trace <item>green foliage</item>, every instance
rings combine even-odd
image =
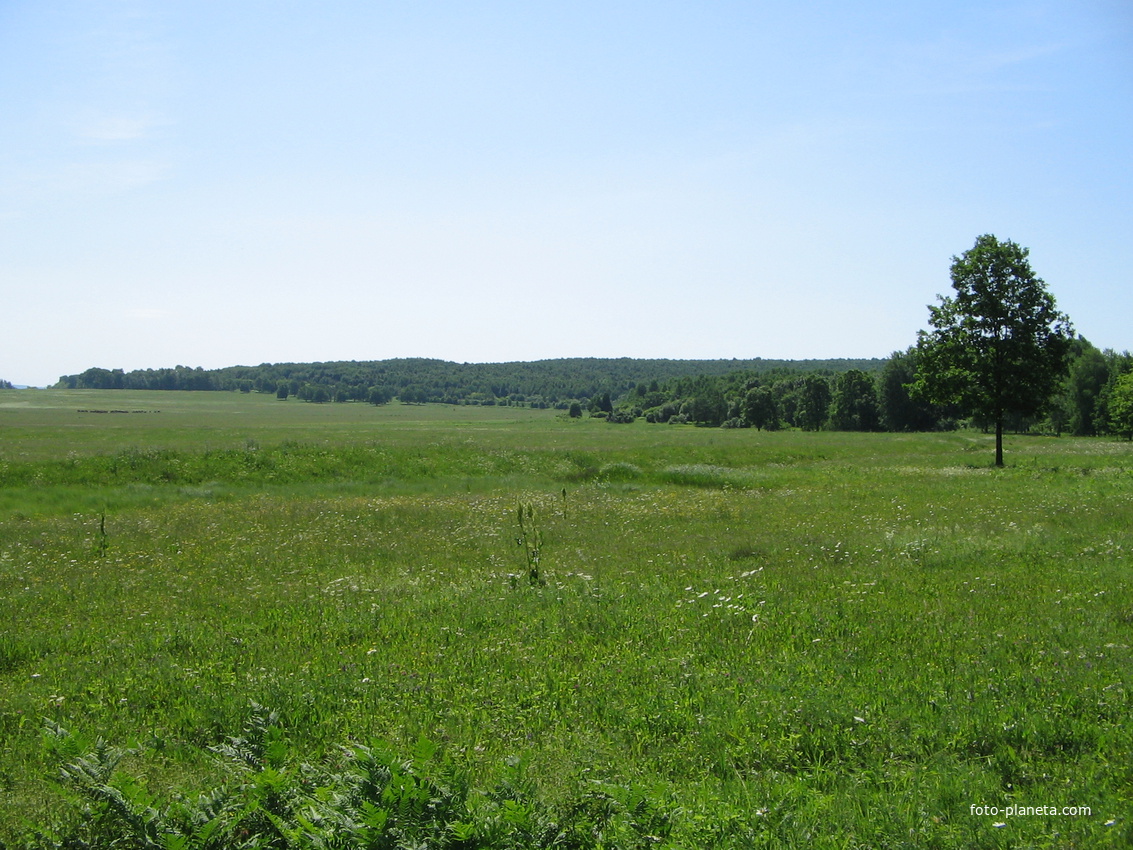
[[[243,733],[211,749],[220,756],[221,784],[195,796],[177,795],[163,802],[149,793],[141,780],[118,768],[124,757],[141,753],[109,746],[101,740],[77,755],[75,739],[58,724],[47,724],[58,753],[72,752],[58,771],[62,782],[73,794],[78,817],[51,835],[41,833],[25,842],[27,850],[130,847],[175,850],[251,847],[307,849],[336,847],[383,848],[499,848],[503,850],[560,847],[647,848],[665,840],[673,826],[673,811],[649,789],[591,780],[561,809],[539,801],[533,784],[525,776],[523,759],[509,758],[500,782],[486,791],[472,789],[458,765],[442,755],[438,745],[423,737],[414,745],[412,757],[404,760],[388,742],[342,747],[337,755],[315,765],[301,761],[279,724],[279,714],[255,705]]]
[[[1123,435],[1128,439],[1133,439],[1133,372],[1127,372],[1116,379],[1108,400],[1109,417],[1112,429],[1115,433]]]
[[[609,482],[617,482],[638,480],[644,475],[641,468],[635,464],[624,461],[619,461],[603,465],[597,475],[598,480]]]
[[[835,377],[830,412],[830,427],[836,430],[855,431],[876,431],[880,426],[880,414],[876,388],[871,376],[859,370],[850,370]]]
[[[747,390],[742,403],[742,417],[745,424],[758,429],[771,431],[778,430],[780,425],[778,408],[772,390],[766,386],[756,386]]]
[[[105,512],[99,515],[99,526],[96,538],[96,553],[98,558],[105,558],[107,554],[109,546],[109,538],[106,531]]]
[[[666,468],[660,474],[660,479],[667,483],[685,486],[712,488],[744,487],[750,485],[754,479],[740,471],[708,464],[685,464]]]
[[[635,422],[640,413],[639,409],[635,408],[619,408],[608,415],[606,418],[607,423],[614,424],[631,424]]]
[[[1029,266],[1027,250],[1010,241],[1001,242],[992,235],[979,236],[974,247],[952,261],[951,274],[955,297],[941,297],[939,306],[929,306],[932,331],[919,332],[917,390],[928,400],[941,404],[956,404],[972,414],[996,425],[996,466],[1003,466],[1002,431],[1007,416],[1031,416],[1044,410],[1065,372],[1072,334],[1068,318],[1056,310],[1055,300]]]
[[[693,423],[715,427],[721,425],[727,417],[728,405],[722,392],[710,381],[705,381],[682,409]]]
[[[1120,433],[1115,425],[1111,408],[1111,402],[1117,381],[1125,374],[1133,371],[1133,354],[1126,352],[1119,354],[1110,349],[1102,353],[1107,365],[1108,377],[1105,384],[1098,395],[1095,420],[1099,431],[1103,433],[1116,434]]]
[[[366,402],[381,406],[396,398],[407,404],[437,403],[482,407],[501,406],[574,411],[579,419],[585,406],[609,422],[628,422],[643,416],[648,422],[737,427],[855,430],[880,428],[897,431],[944,430],[955,427],[958,411],[910,397],[908,388],[916,381],[914,349],[885,360],[779,361],[699,361],[579,359],[501,364],[458,364],[435,360],[414,359],[353,363],[273,364],[206,371],[197,369],[131,371],[96,369],[61,379],[59,386],[114,388],[118,390],[177,389],[242,390],[313,402]],[[1044,426],[1056,432],[1068,427],[1077,434],[1106,432],[1105,398],[1096,385],[1115,374],[1111,355],[1106,354],[1103,375],[1096,370],[1065,390]],[[875,402],[857,377],[851,398],[845,385],[840,400],[835,397],[839,376],[851,371],[877,383]],[[1012,416],[1012,427],[1024,430],[1040,423],[1035,416]],[[1086,395],[1095,401],[1091,413]],[[827,383],[825,393],[817,380]]]
[[[610,413],[613,409],[613,405],[610,393],[607,390],[594,395],[590,402],[589,408],[591,413]]]
[[[1049,415],[1051,430],[1058,434],[1067,429],[1076,436],[1093,436],[1101,432],[1099,416],[1099,400],[1109,377],[1109,367],[1103,354],[1086,340],[1080,337],[1073,340],[1071,346],[1068,373],[1059,392],[1050,407]]]
[[[540,573],[540,567],[543,544],[543,538],[542,533],[536,521],[535,508],[533,504],[521,502],[517,507],[516,511],[517,523],[519,531],[516,542],[523,552],[528,580],[532,586],[546,584]]]
[[[511,363],[463,364],[430,359],[411,358],[366,362],[289,363],[208,370],[182,367],[130,371],[93,368],[77,375],[61,377],[56,387],[74,389],[159,390],[197,390],[278,392],[278,385],[287,384],[289,393],[309,401],[339,399],[382,403],[396,397],[404,402],[489,405],[501,404],[567,408],[571,402],[601,399],[599,410],[612,411],[615,400],[633,395],[643,409],[662,403],[649,397],[660,392],[658,382],[700,375],[724,376],[739,373],[794,372],[821,369],[871,368],[877,361],[859,360],[803,361],[745,360],[655,360],[580,358]],[[637,392],[649,382],[644,395]],[[316,391],[321,386],[325,397]]]
[[[829,413],[832,396],[829,383],[824,377],[817,375],[808,375],[797,383],[795,391],[797,398],[794,419],[796,425],[806,431],[818,431],[826,424]]]
[[[917,349],[913,347],[905,352],[894,352],[886,363],[878,380],[878,396],[880,423],[883,429],[894,432],[911,432],[941,429],[942,414],[926,401],[915,397],[911,391],[916,379],[916,365]]]

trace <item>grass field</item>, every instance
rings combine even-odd
[[[992,439],[979,433],[909,435],[746,431],[572,420],[554,412],[502,407],[315,405],[245,394],[22,391],[0,394],[0,844],[128,831],[130,813],[149,820],[159,846],[314,846],[362,752],[389,752],[384,773],[460,808],[460,816],[421,846],[796,847],[1123,847],[1133,845],[1133,590],[1133,446],[1120,441],[1008,437],[1006,470],[991,469]],[[222,843],[183,842],[159,831],[222,786],[253,799]],[[262,756],[241,772],[229,764],[247,723]],[[385,820],[369,828],[373,847],[397,846]],[[60,764],[90,768],[79,782],[59,782]],[[304,807],[310,828],[271,821]],[[255,823],[275,830],[275,843],[253,844]],[[98,738],[127,749],[117,767]],[[253,703],[279,713],[268,723]]]

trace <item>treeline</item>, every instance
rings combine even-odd
[[[616,400],[635,390],[639,384],[702,375],[717,376],[737,372],[760,374],[772,371],[801,372],[813,371],[876,370],[883,360],[666,360],[575,358],[525,362],[477,364],[413,358],[377,361],[265,364],[253,367],[237,366],[213,370],[183,367],[127,371],[95,368],[59,379],[56,388],[93,389],[232,391],[268,393],[315,402],[361,402],[382,403],[396,399],[403,402],[490,405],[517,405],[566,409],[573,403],[587,404],[602,393]]]
[[[989,424],[963,418],[957,409],[936,406],[914,396],[910,389],[917,376],[916,347],[883,359],[785,360],[667,360],[578,358],[489,364],[458,363],[431,359],[268,364],[208,369],[180,367],[130,371],[91,368],[80,374],[61,377],[57,388],[231,391],[268,393],[315,403],[387,402],[520,406],[569,410],[573,416],[586,411],[615,423],[637,421],[767,429],[898,431],[948,430],[967,424],[985,428]],[[1133,371],[1133,355],[1100,350],[1081,337],[1074,341],[1069,370],[1062,387],[1042,416],[1009,422],[1012,431],[1039,430],[1085,436],[1125,433],[1113,401],[1118,378]]]
[[[766,429],[795,428],[804,430],[901,431],[951,430],[965,424],[986,428],[990,423],[962,419],[958,409],[937,406],[915,396],[911,388],[917,377],[917,352],[915,347],[878,362],[878,368],[815,369],[801,375],[798,371],[770,370],[759,374],[739,371],[715,376],[678,377],[665,383],[638,384],[619,400],[600,395],[590,401],[591,415],[605,416],[612,422],[632,422],[640,416],[651,422]],[[1067,375],[1058,394],[1041,416],[1015,419],[1007,424],[1016,432],[1035,430],[1084,436],[1125,433],[1124,414],[1119,411],[1117,387],[1122,376],[1133,373],[1133,355],[1100,350],[1081,337],[1074,341]]]

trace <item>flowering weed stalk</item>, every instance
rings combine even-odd
[[[540,569],[543,541],[542,533],[536,521],[535,508],[533,504],[521,501],[517,506],[516,513],[519,532],[516,542],[524,554],[528,580],[531,585],[544,585],[546,581],[541,577]]]

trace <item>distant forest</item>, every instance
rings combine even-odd
[[[567,409],[573,401],[585,404],[600,396],[618,399],[636,390],[638,384],[665,384],[674,379],[742,373],[754,375],[775,372],[797,374],[812,372],[831,375],[851,369],[877,371],[885,360],[700,360],[571,358],[528,362],[484,363],[457,363],[440,360],[414,358],[371,361],[263,364],[254,367],[238,366],[209,370],[182,367],[131,371],[92,368],[78,375],[60,377],[57,388],[69,388],[241,391],[284,394],[315,402],[388,402],[497,405],[506,404]]]
[[[130,371],[91,368],[80,374],[61,377],[56,388],[257,392],[314,403],[437,403],[453,405],[497,405],[560,409],[572,415],[602,417],[613,423],[647,422],[721,427],[792,428],[807,430],[893,431],[947,430],[969,424],[984,428],[987,423],[962,420],[956,410],[934,406],[912,396],[908,388],[916,378],[916,347],[884,359],[780,360],[695,360],[578,358],[508,363],[458,363],[432,359],[266,364],[208,370],[184,367]],[[1077,338],[1064,385],[1043,416],[1009,423],[1015,431],[1039,430],[1087,436],[1113,433],[1108,398],[1119,376],[1133,370],[1133,354],[1099,350],[1083,338]]]

